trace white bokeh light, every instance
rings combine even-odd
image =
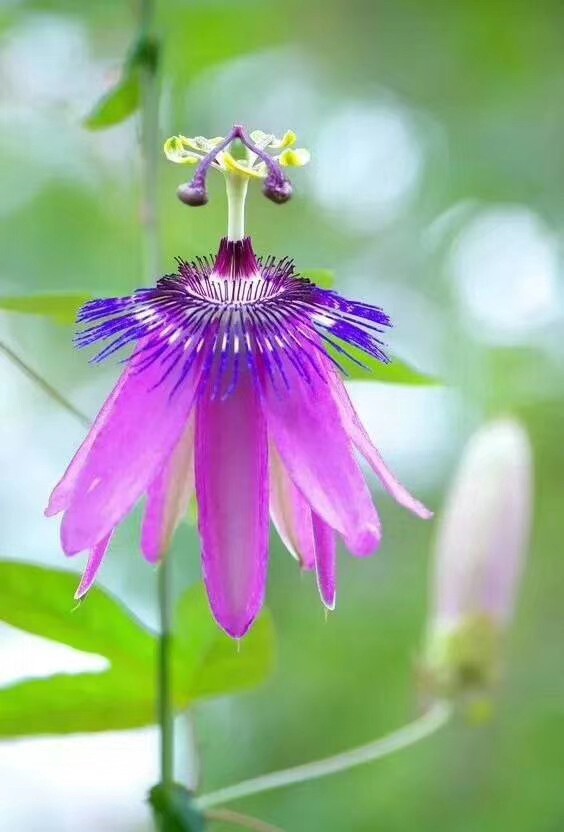
[[[111,176],[130,177],[133,163],[131,149],[136,140],[133,119],[118,125],[111,130],[93,134],[84,129],[83,118],[92,106],[115,82],[119,74],[119,66],[97,58],[92,51],[87,28],[83,23],[48,14],[32,14],[25,17],[20,24],[11,29],[0,52],[0,176],[3,186],[0,195],[0,218],[22,209],[53,181],[75,181],[90,188],[105,187],[99,163],[111,168]]]
[[[289,127],[298,130],[299,140],[309,146],[309,139],[323,115],[329,95],[316,71],[315,65],[297,49],[278,49],[256,54],[246,55],[202,72],[187,92],[187,107],[194,122],[203,121],[215,125],[212,129],[224,131],[229,123],[242,122],[252,129],[258,128],[283,134]],[[252,89],[254,94],[240,97],[240,89]],[[165,99],[165,122],[167,116]]]
[[[395,219],[413,196],[419,183],[423,167],[423,149],[418,139],[413,119],[405,108],[393,101],[348,103],[326,121],[313,150],[316,163],[312,170],[314,194],[321,205],[355,230],[368,232]]]
[[[52,15],[30,15],[18,26],[13,29],[6,41],[0,60],[0,75],[4,83],[3,96],[11,94],[20,101],[34,101],[44,107],[49,103],[59,103],[64,105],[89,89],[92,73],[96,71],[92,61],[86,29],[82,23]]]
[[[501,206],[482,211],[465,225],[456,238],[449,257],[448,269],[455,279],[460,296],[474,320],[480,324],[480,333],[490,341],[517,342],[555,319],[560,312],[561,301],[558,283],[558,256],[557,239],[540,217],[528,208],[520,206]]]

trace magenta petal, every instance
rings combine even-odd
[[[312,371],[310,384],[293,374],[289,389],[282,391],[275,390],[271,385],[264,384],[263,395],[269,432],[291,478],[312,508],[326,523],[343,535],[352,553],[363,556],[377,548],[381,536],[380,523],[370,493],[354,455],[352,444],[344,430],[328,382]]]
[[[149,488],[147,494],[147,504],[142,531],[141,548],[146,559],[151,563],[156,563],[166,554],[175,531],[186,512],[195,488],[194,475],[194,418],[191,417],[183,435],[167,461]]]
[[[117,400],[122,394],[128,374],[127,369],[121,376],[110,395],[105,402],[94,422],[86,438],[76,453],[62,478],[52,492],[45,513],[48,517],[56,515],[67,508],[71,500],[79,476],[94,442],[100,432],[105,426]]]
[[[242,378],[235,392],[226,399],[200,397],[196,407],[196,437],[195,468],[204,577],[213,613],[221,627],[232,637],[241,637],[248,631],[263,605],[266,587],[268,559],[268,450],[265,422],[256,390],[250,378]]]
[[[337,540],[334,530],[321,520],[317,515],[313,514],[312,519],[315,542],[315,561],[318,586],[321,598],[326,607],[331,610],[335,609],[336,597]]]
[[[92,442],[75,483],[73,493],[62,523],[61,536],[64,550],[69,554],[91,548],[126,516],[153,480],[182,434],[190,414],[199,375],[197,370],[192,369],[174,393],[175,378],[160,384],[164,369],[156,362],[139,373],[130,369],[118,396],[114,399],[103,424]]]
[[[410,494],[407,490],[394,476],[386,465],[379,452],[370,439],[354,408],[343,383],[338,373],[331,370],[331,384],[345,430],[358,450],[370,465],[389,494],[401,505],[423,519],[429,519],[434,515],[419,501]]]
[[[315,566],[315,548],[313,534],[311,509],[290,478],[274,446],[271,445],[269,450],[270,464],[270,511],[273,522],[282,541],[288,550],[300,563],[303,569],[312,570]]]
[[[80,600],[88,593],[95,581],[110,544],[113,534],[113,530],[95,545],[90,553],[88,562],[79,586],[76,591],[74,596],[76,600]]]

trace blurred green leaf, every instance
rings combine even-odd
[[[151,667],[147,667],[143,675],[111,670],[106,672],[69,675],[59,674],[44,678],[22,681],[0,690],[0,738],[58,734],[68,734],[131,729],[145,726],[155,723],[156,707],[155,692],[150,684],[152,679]]]
[[[182,707],[194,700],[213,695],[219,695],[253,687],[265,680],[274,668],[274,629],[268,612],[264,613],[248,635],[238,643],[221,631],[211,616],[205,591],[201,583],[187,591],[180,601],[176,613],[175,641],[176,677],[175,691],[180,694]]]
[[[191,793],[182,785],[175,783],[169,786],[160,784],[152,788],[149,794],[149,802],[153,810],[159,830],[163,832],[202,832],[206,827],[205,817],[202,813],[194,804]]]
[[[10,625],[30,633],[63,643],[75,649],[102,655],[125,670],[145,669],[153,661],[155,637],[140,624],[125,607],[101,589],[93,588],[86,599],[77,605],[73,598],[78,582],[76,574],[18,562],[2,561],[0,565],[0,619]]]
[[[137,69],[144,68],[152,72],[156,72],[159,63],[160,53],[160,44],[156,37],[149,34],[141,33],[133,45],[126,59],[124,75]]]
[[[128,73],[113,87],[100,98],[84,121],[84,126],[91,130],[104,129],[120,123],[126,119],[138,109],[141,98],[141,78],[138,70],[133,70]]]
[[[80,605],[72,607],[77,578],[72,573],[4,560],[0,565],[0,620],[24,631],[57,641],[76,649],[106,657],[112,665],[108,671],[25,680],[0,690],[0,737],[58,733],[90,732],[141,727],[155,723],[156,701],[154,664],[157,650],[157,637],[136,620],[126,608],[101,589],[94,588]],[[257,685],[267,677],[273,667],[274,635],[270,619],[265,614],[240,647],[223,633],[212,618],[203,586],[197,584],[180,599],[177,615],[177,635],[173,642],[173,695],[178,711],[203,697],[231,693]]]
[[[84,126],[91,130],[105,129],[120,123],[136,112],[141,103],[142,85],[142,70],[147,69],[151,72],[156,72],[159,58],[159,44],[154,37],[142,34],[133,45],[125,61],[120,81],[100,98],[84,121]]]
[[[43,295],[0,297],[0,310],[31,315],[45,316],[60,324],[74,324],[78,311],[83,304],[92,299],[90,295],[83,294]]]
[[[432,386],[440,384],[439,380],[424,374],[394,357],[389,365],[367,355],[359,349],[347,344],[346,349],[351,356],[361,362],[365,367],[359,366],[328,346],[328,350],[344,369],[349,380],[355,380],[374,381],[384,383],[423,386]]]
[[[300,271],[300,275],[310,280],[322,289],[333,289],[335,282],[335,275],[332,270],[321,268],[314,269],[308,269]]]

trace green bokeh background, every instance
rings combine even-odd
[[[364,413],[374,410],[375,423],[415,404],[421,416],[405,436],[394,436],[397,469],[433,508],[439,509],[465,439],[485,419],[511,411],[529,428],[535,454],[536,497],[533,541],[518,614],[509,641],[505,677],[493,722],[479,729],[458,724],[408,752],[340,776],[243,801],[239,807],[294,832],[408,832],[557,832],[564,828],[564,678],[562,661],[564,410],[562,278],[564,87],[564,6],[557,0],[477,0],[273,2],[158,0],[159,27],[165,39],[161,134],[223,134],[235,119],[278,133],[290,126],[313,151],[312,170],[295,173],[297,197],[283,209],[266,202],[256,189],[251,195],[247,221],[260,251],[295,256],[298,267],[335,268],[339,287],[388,306],[397,325],[392,337],[394,350],[446,383],[442,390],[363,389]],[[137,130],[134,120],[105,133],[88,134],[79,125],[133,39],[136,10],[130,3],[21,0],[0,8],[2,131],[0,138],[0,288],[7,295],[53,292],[125,293],[140,283],[141,255]],[[273,539],[269,599],[279,637],[278,671],[266,686],[231,702],[199,706],[196,714],[206,789],[336,751],[393,730],[416,711],[415,667],[425,625],[432,526],[418,522],[381,496],[386,539],[379,557],[361,563],[342,556],[338,611],[326,621],[313,587]],[[536,326],[519,325],[500,338],[463,299],[453,265],[459,241],[471,223],[490,212],[526,212],[545,231],[554,252],[553,314]],[[1,450],[3,490],[25,495],[0,510],[0,552],[5,556],[59,563],[55,530],[40,515],[45,496],[34,459],[55,472],[63,468],[81,432],[29,385],[6,387],[0,411],[8,424],[18,420],[29,433],[20,471],[9,468],[7,452]],[[417,174],[399,201],[354,222],[347,184],[331,206],[322,202],[315,170],[317,149],[335,143],[332,177],[339,181],[343,157],[353,150],[329,132],[337,113],[360,113],[365,108],[399,120],[418,161]],[[87,369],[86,356],[73,353],[69,330],[39,319],[4,315],[1,322],[3,337],[77,404],[94,413],[117,368]],[[213,252],[224,229],[224,202],[217,182],[207,208],[191,212],[173,198],[184,171],[162,162],[160,169],[164,270],[172,268],[173,258]],[[154,578],[135,551],[139,519],[136,514],[119,535],[102,580],[142,614],[154,618]],[[198,578],[198,551],[194,530],[183,528],[174,546],[177,591]],[[383,193],[380,181],[395,169],[389,145],[380,162],[366,168],[366,195]],[[59,72],[60,50],[70,32],[83,45]],[[381,138],[358,130],[366,155]],[[538,279],[533,259],[529,281]]]

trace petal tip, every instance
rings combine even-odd
[[[330,612],[334,612],[336,607],[336,593],[334,593],[330,596],[326,596],[322,595],[321,597],[325,610],[326,618],[328,618]]]
[[[359,530],[357,534],[352,538],[346,538],[346,544],[352,554],[358,557],[367,557],[372,555],[379,549],[382,539],[382,527],[370,525]]]
[[[158,547],[152,545],[143,540],[142,537],[140,549],[143,557],[148,564],[155,566],[159,566],[163,558],[163,554]]]
[[[67,556],[73,556],[89,548],[89,546],[77,544],[73,534],[69,533],[68,529],[66,529],[64,523],[61,527],[61,533],[60,538],[63,551]]]
[[[55,516],[63,510],[63,507],[53,494],[49,498],[47,505],[44,510],[43,515],[48,518]]]
[[[417,500],[412,498],[411,502],[408,504],[404,504],[404,507],[411,511],[415,515],[421,519],[426,520],[432,519],[434,516],[434,512],[427,508],[424,504]]]
[[[225,621],[220,619],[214,615],[218,624],[230,638],[239,641],[247,635],[252,627],[256,619],[255,616],[246,619]]]

